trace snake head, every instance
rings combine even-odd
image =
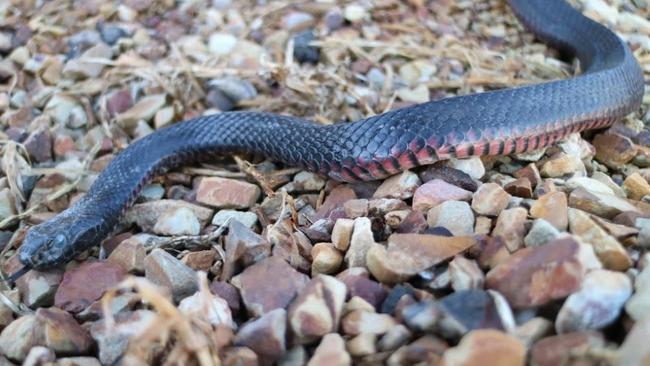
[[[51,268],[68,262],[85,250],[98,243],[102,239],[101,230],[103,226],[101,220],[82,216],[67,215],[63,213],[56,217],[33,227],[28,231],[20,248],[19,259],[22,264],[29,268],[40,269]]]

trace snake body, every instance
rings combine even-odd
[[[644,86],[642,71],[626,44],[607,28],[584,16],[562,0],[510,0],[509,4],[520,21],[542,41],[579,59],[582,73],[574,78],[445,99],[411,106],[350,123],[320,125],[304,119],[274,114],[250,112],[226,112],[192,119],[157,131],[137,141],[115,157],[82,199],[50,220],[33,227],[28,231],[20,250],[19,259],[26,268],[46,268],[62,264],[104,239],[116,225],[121,214],[151,177],[190,161],[204,160],[216,154],[239,152],[260,154],[271,159],[319,173],[341,181],[371,180],[386,177],[407,169],[448,158],[517,153],[535,150],[549,145],[568,134],[608,125],[640,107]]]

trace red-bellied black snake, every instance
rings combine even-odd
[[[450,98],[416,105],[388,112],[355,122],[321,125],[299,118],[256,112],[227,112],[196,118],[161,129],[137,141],[119,154],[102,173],[82,199],[55,217],[30,229],[20,249],[19,257],[25,268],[45,268],[65,263],[81,252],[97,244],[110,233],[124,209],[131,204],[139,191],[152,176],[182,164],[218,154],[237,152],[256,153],[292,166],[297,166],[343,181],[378,179],[421,165],[448,158],[517,153],[535,150],[551,144],[569,133],[606,126],[638,108],[642,99],[644,84],[642,71],[627,45],[612,31],[579,13],[562,0],[509,0],[510,6],[524,25],[544,42],[579,59],[582,73],[569,79]]]

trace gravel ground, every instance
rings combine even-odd
[[[650,356],[650,253],[650,131],[645,129],[649,97],[639,111],[607,130],[576,135],[538,153],[440,162],[376,182],[343,184],[254,156],[225,156],[208,164],[184,167],[156,178],[146,187],[110,238],[61,269],[27,272],[13,287],[0,282],[0,365],[97,365],[101,364],[280,365],[418,364],[463,365],[646,365]],[[238,1],[68,0],[36,1],[0,0],[0,168],[0,267],[6,275],[19,268],[16,254],[29,227],[50,218],[80,198],[115,154],[139,138],[185,118],[231,110],[261,110],[301,116],[326,124],[354,120],[408,105],[451,96],[569,77],[575,68],[525,32],[502,1],[396,0],[333,2]],[[646,0],[581,0],[572,2],[587,15],[611,27],[629,43],[646,73],[650,73],[650,9]]]

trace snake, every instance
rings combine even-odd
[[[240,153],[255,154],[344,182],[377,180],[444,159],[531,152],[546,147],[571,134],[586,130],[607,127],[640,107],[644,90],[643,72],[627,44],[607,27],[587,17],[563,0],[508,0],[508,5],[524,27],[539,39],[564,55],[578,59],[580,71],[568,78],[447,98],[404,107],[352,122],[321,124],[305,119],[285,115],[244,110],[214,113],[167,126],[139,139],[117,154],[81,199],[54,217],[30,228],[19,249],[18,257],[23,267],[18,272],[51,268],[65,264],[81,253],[98,244],[110,234],[127,208],[133,204],[139,192],[153,177],[185,164],[199,162],[225,154]]]

